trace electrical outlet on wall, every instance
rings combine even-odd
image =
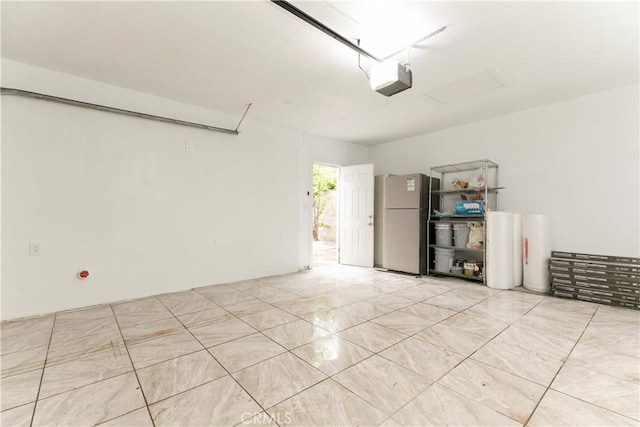
[[[42,246],[41,242],[29,242],[29,255],[32,256],[40,256],[42,251]]]
[[[193,142],[187,141],[185,141],[185,152],[193,152],[194,150],[194,146]]]

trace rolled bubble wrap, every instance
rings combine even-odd
[[[551,253],[551,231],[550,216],[546,214],[540,214],[528,213],[523,216],[522,226],[523,246],[523,285],[526,289],[538,292],[548,293],[550,290],[550,286],[548,270],[548,264]]]
[[[513,216],[513,240],[514,262],[514,266],[513,270],[514,276],[514,287],[522,286],[523,282],[523,249],[522,226],[522,214],[514,213]]]
[[[513,231],[514,233],[513,219],[514,215],[509,212],[487,212],[486,217],[486,267],[485,269],[487,286],[496,289],[510,289],[515,287],[514,276],[514,268]]]

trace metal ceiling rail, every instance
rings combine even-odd
[[[251,105],[250,103],[243,116],[235,130],[223,128],[187,121],[132,111],[113,107],[106,106],[65,98],[17,89],[1,87],[0,92],[3,95],[14,95],[55,102],[73,106],[135,117],[197,128],[234,135],[239,135],[238,129]]]
[[[352,42],[348,39],[322,23],[286,1],[270,0],[275,4],[302,20],[328,35],[336,40],[362,55],[378,62],[383,62],[383,60],[368,52]]]

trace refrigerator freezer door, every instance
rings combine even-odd
[[[418,209],[387,209],[385,212],[384,237],[384,267],[391,270],[417,274],[422,274],[421,269],[420,251],[421,245],[421,211]]]
[[[419,174],[414,174],[410,175],[394,176],[385,177],[384,183],[385,209],[420,209],[422,201],[421,197],[423,189],[423,175]]]

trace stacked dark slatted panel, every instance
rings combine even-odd
[[[553,251],[550,259],[549,268],[552,294],[559,297],[563,297],[640,310],[640,258],[635,258],[574,253]]]

